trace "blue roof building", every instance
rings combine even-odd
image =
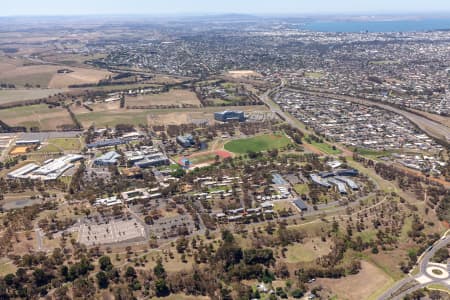
[[[299,209],[301,210],[299,211],[307,211],[308,209],[308,207],[305,202],[298,198],[299,199],[294,200],[293,202],[295,206]]]

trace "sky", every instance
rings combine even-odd
[[[257,14],[347,14],[370,13],[376,14],[391,13],[437,13],[450,12],[450,0],[444,0],[0,0],[0,16],[11,16],[34,15],[42,16],[55,15],[131,15],[135,14],[146,15],[181,15],[234,13]]]

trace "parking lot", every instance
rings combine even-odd
[[[126,242],[145,238],[146,236],[144,227],[133,219],[128,220],[114,220],[101,224],[84,224],[80,225],[79,234],[79,242],[88,246],[111,244],[115,243]]]

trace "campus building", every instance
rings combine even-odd
[[[178,136],[176,139],[177,141],[182,147],[187,148],[192,147],[195,143],[194,139],[192,135],[186,135],[182,136]]]
[[[216,121],[225,122],[237,121],[240,122],[245,122],[245,116],[244,112],[240,111],[225,111],[221,112],[216,112],[214,115],[214,117]]]

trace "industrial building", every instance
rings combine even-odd
[[[225,111],[221,112],[218,112],[214,113],[214,116],[215,120],[222,122],[233,122],[231,121],[245,122],[245,116],[244,112],[240,111]]]

